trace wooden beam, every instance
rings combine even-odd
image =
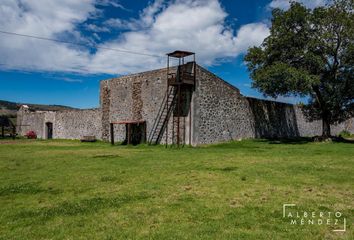
[[[127,127],[128,135],[127,144],[130,145],[131,143],[131,124],[128,123],[127,125],[128,129]]]
[[[111,141],[111,145],[114,145],[114,125],[112,122],[110,125],[110,133]]]
[[[189,113],[189,146],[192,146],[191,140],[192,136],[191,138],[192,130],[192,115],[191,117],[192,111],[192,95],[189,97],[191,98],[190,102]]]
[[[147,122],[143,120],[136,121],[132,120],[134,121],[123,121],[115,122],[111,122],[111,124],[141,124]]]

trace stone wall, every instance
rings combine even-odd
[[[46,123],[53,123],[53,138],[58,139],[80,139],[84,136],[94,136],[98,139],[102,139],[102,134],[101,113],[100,109],[89,109],[87,110],[74,110],[53,112],[49,111],[39,111],[33,112],[20,110],[18,113],[18,134],[24,136],[29,131],[35,131],[38,138],[45,139],[47,138],[47,130]]]
[[[100,88],[100,104],[102,113],[101,115],[102,135],[102,139],[107,141],[109,140],[110,132],[110,98],[111,98],[109,86],[108,85],[109,81],[101,81]]]
[[[193,145],[221,142],[246,138],[277,138],[295,137],[304,136],[302,137],[322,135],[322,122],[318,121],[310,122],[306,120],[299,107],[289,104],[246,97],[240,94],[239,90],[213,74],[199,66],[197,72],[197,89],[195,93],[192,109],[193,109]],[[331,126],[332,134],[336,135],[345,130],[354,133],[354,119],[351,119],[341,124]]]
[[[301,108],[297,106],[293,106],[295,110],[299,135],[305,137],[315,136],[322,135],[322,121],[315,121],[311,122],[307,121],[301,110]],[[344,122],[336,125],[331,125],[331,134],[333,135],[337,135],[344,130],[354,134],[354,118],[351,118]]]
[[[253,131],[255,138],[271,138],[280,137],[284,138],[289,137],[295,137],[300,136],[299,130],[297,124],[297,116],[293,105],[278,102],[263,100],[252,98],[247,98],[247,103],[251,115]]]
[[[29,131],[33,131],[37,134],[38,138],[44,138],[45,136],[45,116],[46,112],[38,112],[40,111],[35,112],[31,112],[27,110],[22,110],[20,109],[17,115],[17,133],[21,136],[25,136]]]
[[[109,122],[136,121],[146,121],[146,133],[149,135],[167,90],[167,69],[160,69],[158,70],[150,71],[121,77],[107,80],[101,82],[101,93],[104,93],[101,97],[102,119],[103,119],[102,123],[104,131],[103,139],[109,141]],[[125,138],[126,130],[124,125],[114,125],[114,131],[115,141],[123,141]],[[172,124],[172,120],[170,120],[169,129],[171,129]],[[162,139],[162,142],[165,142],[165,135]],[[169,139],[173,138],[169,135]]]
[[[197,84],[195,94],[195,99],[193,107],[193,144],[205,144],[235,140],[243,138],[250,138],[254,136],[251,116],[246,99],[240,94],[239,90],[208,71],[199,66],[197,68]]]
[[[322,125],[321,121],[310,122],[306,121],[299,107],[288,104],[251,98],[242,96],[239,90],[205,69],[197,65],[196,89],[192,94],[183,94],[183,98],[188,100],[190,106],[183,105],[183,117],[181,117],[181,138],[189,145],[189,133],[192,138],[192,145],[215,143],[248,138],[263,138],[309,136],[320,135],[322,130]],[[53,138],[79,139],[87,135],[94,135],[97,139],[110,140],[110,123],[126,121],[146,121],[146,134],[149,135],[167,90],[167,68],[152,71],[101,81],[100,88],[100,109],[78,110],[51,112],[31,112],[26,109],[21,108],[18,114],[18,131],[20,135],[24,135],[30,130],[34,130],[40,138],[47,138],[46,123],[53,122]],[[352,119],[337,126],[332,126],[332,135],[344,130],[354,133],[354,120]],[[115,141],[125,141],[126,130],[124,125],[115,125],[114,129]],[[173,123],[177,118],[171,117],[168,126],[168,143],[172,143],[172,139],[176,139],[176,125],[172,132]],[[165,135],[161,143],[165,143]]]
[[[97,140],[102,138],[102,132],[101,113],[100,109],[89,109],[87,110],[77,110],[63,111],[59,111],[55,113],[55,120],[53,123],[53,137],[61,139],[80,139],[84,136],[95,136]]]

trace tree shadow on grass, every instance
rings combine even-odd
[[[305,144],[313,142],[328,142],[345,143],[349,143],[353,144],[354,142],[354,140],[348,139],[346,139],[342,137],[338,137],[324,138],[316,136],[317,137],[306,137],[286,138],[269,138],[264,140],[270,144]]]
[[[270,144],[307,144],[313,142],[313,138],[307,137],[298,137],[294,138],[278,138],[266,139],[266,143],[267,142]]]
[[[345,143],[349,143],[354,144],[354,139],[349,139],[341,137],[336,137],[332,138],[333,143],[334,142]]]

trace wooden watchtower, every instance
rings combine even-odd
[[[178,146],[186,144],[186,117],[189,117],[189,136],[187,136],[189,140],[189,144],[191,144],[191,102],[192,92],[194,91],[196,82],[196,72],[195,53],[186,51],[176,51],[167,54],[167,86],[166,93],[161,105],[148,139],[149,144],[159,144],[162,139],[163,134],[165,133],[166,140],[165,141],[167,146],[169,136],[172,136],[172,144],[176,144]],[[172,125],[172,129],[169,129],[168,125],[171,117],[173,118]],[[173,64],[171,60],[177,60],[177,65]]]

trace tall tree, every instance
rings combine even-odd
[[[323,120],[323,137],[331,137],[330,125],[340,123],[354,116],[354,19],[353,10],[354,0],[336,0],[330,5],[316,8],[312,10],[305,7],[301,3],[292,2],[289,10],[274,9],[272,13],[272,24],[269,37],[265,39],[261,46],[250,48],[245,58],[253,83],[253,87],[257,88],[267,96],[275,97],[292,95],[309,97],[309,102],[302,108],[305,115],[310,121],[317,120]]]

